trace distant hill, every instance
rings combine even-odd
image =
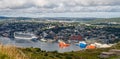
[[[0,16],[0,20],[4,20],[7,19],[5,20],[10,19],[22,20],[31,20],[33,18],[25,17],[10,17]]]
[[[81,18],[69,17],[43,17],[45,18],[40,18],[43,19],[53,20],[57,20],[68,21],[89,21],[97,19],[95,18]]]
[[[113,22],[120,23],[120,18],[98,18],[95,20],[89,21],[89,23],[104,23]]]
[[[0,20],[38,20],[36,21],[44,20],[48,20],[53,21],[51,20],[62,21],[80,21],[92,23],[98,23],[111,22],[115,22],[120,23],[120,18],[82,18],[68,17],[45,17],[37,18],[23,17],[10,17],[0,16]]]
[[[8,17],[0,16],[0,20],[34,20],[32,19],[37,20],[50,20],[63,21],[89,21],[97,19],[95,18],[79,18],[67,17],[46,17],[36,18],[24,17]]]

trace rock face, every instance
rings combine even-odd
[[[112,56],[120,56],[120,49],[112,49],[107,52],[103,52],[98,56],[101,58],[108,58]]]

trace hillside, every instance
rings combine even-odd
[[[10,59],[9,56],[6,55],[1,53],[0,51],[0,59]]]
[[[13,46],[5,45],[0,44],[0,59],[30,59],[23,54],[25,53],[21,53],[23,52],[19,49]]]
[[[74,51],[70,52],[62,53],[58,53],[57,51],[49,52],[44,51],[38,48],[17,48],[12,46],[8,46],[0,45],[0,59],[101,59],[97,56],[101,54],[99,53],[106,51],[106,52],[110,50],[111,49],[120,49],[120,43],[119,43],[114,46],[110,48],[103,48],[99,49],[85,50],[73,52]],[[108,58],[105,59],[115,59],[116,57],[116,59],[120,57],[118,56],[112,56]]]

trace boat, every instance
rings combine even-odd
[[[70,44],[68,44],[62,41],[59,41],[59,46],[60,48],[64,48],[70,46]]]
[[[83,49],[85,49],[87,45],[88,44],[84,41],[81,41],[77,44],[75,45],[78,46]]]
[[[41,42],[46,42],[47,40],[43,38],[39,40],[43,41]]]
[[[37,39],[37,36],[35,34],[27,32],[14,32],[14,37],[15,39],[19,39],[28,40]]]
[[[55,40],[53,39],[47,39],[47,42],[55,42]]]

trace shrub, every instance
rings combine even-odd
[[[47,52],[46,54],[45,52],[44,56],[48,56]]]
[[[40,52],[42,50],[39,48],[34,48],[36,52]]]
[[[66,56],[66,59],[72,59],[72,57],[70,56]]]

